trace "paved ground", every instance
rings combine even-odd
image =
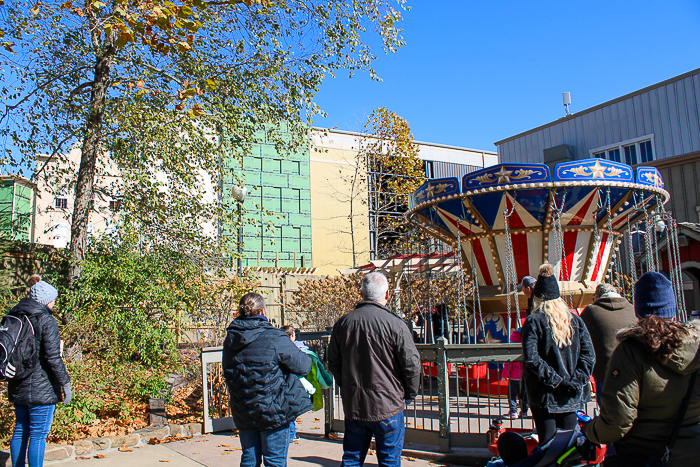
[[[154,466],[184,467],[199,466],[235,466],[240,464],[240,444],[237,435],[228,432],[193,437],[193,439],[160,445],[135,447],[129,452],[122,452],[115,450],[106,453],[104,458],[79,459],[57,463],[59,465],[77,465],[81,467],[106,467],[129,466],[141,467]],[[297,430],[301,440],[290,445],[288,460],[289,467],[334,467],[339,465],[342,454],[342,440],[328,440],[323,437],[323,412],[305,414],[297,424]],[[403,465],[409,467],[431,467],[447,464],[449,460],[433,461],[404,456]],[[377,466],[377,460],[375,455],[368,455],[366,466]],[[415,445],[406,445],[404,449],[424,449],[427,447]]]

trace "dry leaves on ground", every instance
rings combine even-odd
[[[231,445],[227,444],[221,444],[217,445],[217,447],[231,447]]]
[[[122,446],[117,449],[122,452],[133,452],[133,449],[132,449],[125,445]]]

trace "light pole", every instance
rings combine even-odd
[[[238,202],[238,230],[237,249],[238,253],[237,266],[237,273],[240,278],[242,271],[242,207],[247,195],[247,188],[244,186],[235,185],[232,189],[232,195],[234,199]]]

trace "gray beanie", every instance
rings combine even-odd
[[[53,301],[58,297],[58,291],[52,286],[46,282],[40,281],[31,286],[29,293],[29,297],[41,304],[46,306]]]

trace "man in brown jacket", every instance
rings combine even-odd
[[[363,465],[372,437],[375,436],[377,457],[379,466],[400,466],[405,432],[403,413],[407,401],[415,398],[419,387],[420,359],[408,327],[401,319],[391,313],[385,306],[389,298],[389,286],[386,277],[377,271],[364,276],[361,286],[363,301],[352,311],[338,320],[333,328],[328,353],[328,366],[340,388],[345,416],[344,452],[341,466],[352,467]]]
[[[596,360],[592,375],[596,384],[596,394],[599,405],[606,368],[611,355],[617,344],[616,334],[621,329],[633,326],[637,323],[634,308],[627,300],[618,293],[616,288],[610,284],[602,283],[597,286],[594,298],[594,303],[586,307],[580,315],[588,330],[595,350]]]

